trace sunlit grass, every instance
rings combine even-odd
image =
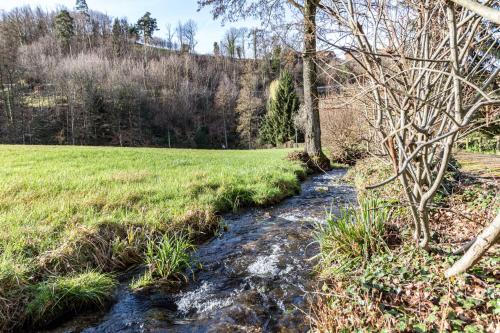
[[[341,211],[339,216],[330,216],[324,225],[319,225],[317,233],[317,239],[320,245],[319,264],[319,269],[324,277],[340,276],[346,273],[355,271],[357,268],[361,268],[369,262],[372,257],[383,253],[387,251],[388,247],[384,239],[384,235],[386,231],[385,225],[389,220],[389,209],[385,207],[384,202],[373,199],[371,200],[362,201],[359,208],[349,208]]]
[[[145,287],[158,280],[165,280],[175,276],[179,277],[183,276],[183,272],[191,265],[191,252],[195,249],[185,236],[172,236],[164,235],[160,241],[152,240],[148,242],[145,257],[145,261],[148,267],[146,272],[139,278],[132,282],[131,287],[134,289]]]
[[[0,314],[10,323],[18,317],[22,303],[10,298],[24,298],[34,283],[43,286],[56,278],[74,277],[91,270],[97,274],[116,271],[146,261],[152,269],[151,278],[161,278],[170,276],[186,267],[186,257],[169,258],[190,250],[192,242],[210,236],[218,227],[218,214],[244,206],[271,204],[300,190],[299,176],[305,175],[303,167],[285,159],[290,150],[229,151],[138,148],[108,148],[48,146],[0,146],[0,164],[3,168],[0,177],[0,261],[5,269],[0,269],[0,300],[9,300],[7,308],[0,303]],[[163,238],[183,233],[187,246],[173,251]],[[16,282],[16,293],[3,288]],[[22,272],[23,279],[18,283],[12,277]],[[152,255],[147,253],[155,247]]]
[[[296,173],[301,171],[301,167],[284,160],[287,150],[237,151],[95,148],[0,146],[0,160],[2,171],[0,178],[0,250],[21,255],[32,256],[54,248],[77,226],[91,226],[103,223],[139,224],[162,228],[198,211],[222,212],[245,204],[263,204],[278,200],[297,191],[299,187]]]
[[[88,272],[70,277],[54,277],[37,285],[34,289],[34,298],[28,305],[28,314],[36,321],[43,321],[48,322],[55,316],[81,309],[82,307],[92,305],[96,307],[103,307],[105,303],[111,296],[113,291],[117,284],[116,280],[108,274],[104,274],[95,272]]]

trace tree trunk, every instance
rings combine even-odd
[[[500,237],[500,212],[496,217],[492,224],[489,225],[476,239],[474,243],[467,251],[462,258],[458,261],[450,268],[446,271],[445,276],[450,277],[464,272],[471,267],[486,253],[488,249],[498,241]]]
[[[429,208],[425,207],[423,209],[418,211],[421,237],[419,240],[419,247],[427,251],[429,250],[430,235],[429,220],[428,213],[428,209]]]
[[[321,147],[321,134],[319,114],[319,108],[317,90],[317,76],[316,53],[316,22],[317,0],[305,0],[304,5],[304,48],[303,61],[304,107],[306,115],[305,134],[305,149],[308,154],[323,166],[329,165],[328,159],[323,155]]]

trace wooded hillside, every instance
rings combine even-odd
[[[0,87],[3,87],[0,98],[0,143],[99,145],[183,147],[254,147],[260,145],[259,130],[266,107],[269,83],[278,77],[281,68],[288,68],[299,85],[301,64],[296,53],[269,42],[263,38],[254,39],[254,59],[244,59],[238,35],[234,29],[228,31],[224,45],[214,44],[214,56],[197,55],[193,52],[195,27],[191,30],[181,25],[176,30],[179,42],[166,41],[152,36],[154,29],[142,28],[141,22],[153,19],[146,15],[135,24],[84,8],[69,11],[47,12],[39,8],[21,7],[4,13],[0,19]]]

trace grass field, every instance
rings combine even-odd
[[[218,224],[218,214],[243,206],[270,204],[299,191],[299,176],[304,174],[303,166],[284,160],[289,150],[231,151],[156,149],[66,147],[0,146],[0,162],[2,166],[0,179],[0,323],[23,316],[29,320],[30,312],[25,310],[36,306],[36,286],[49,284],[58,285],[57,278],[64,279],[64,285],[69,285],[68,278],[80,282],[78,274],[115,272],[144,261],[148,242],[163,241],[165,235],[182,233],[194,242],[213,234]],[[33,310],[38,317],[43,316],[39,308]]]

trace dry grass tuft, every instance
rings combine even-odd
[[[72,229],[65,241],[59,246],[53,250],[48,251],[39,257],[38,266],[44,271],[50,274],[65,274],[86,271],[84,270],[95,269],[101,271],[111,271],[120,267],[126,267],[131,264],[140,262],[142,243],[144,242],[145,236],[124,225],[120,225],[116,223],[104,223],[97,226],[80,226]]]

